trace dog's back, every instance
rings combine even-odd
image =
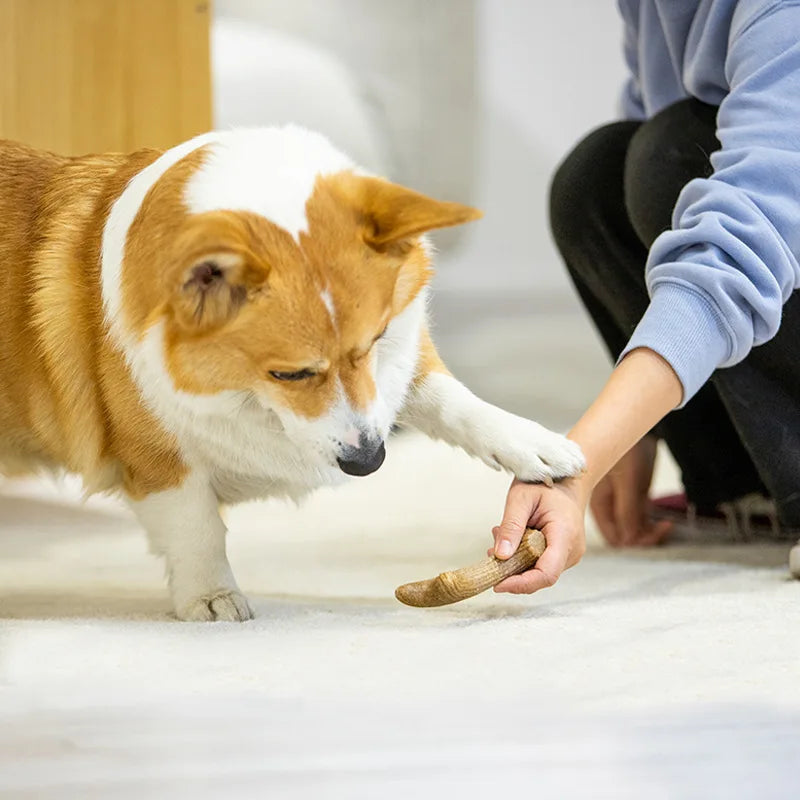
[[[32,323],[34,313],[32,303],[36,277],[35,251],[41,240],[40,220],[48,213],[42,206],[44,190],[65,161],[57,156],[40,152],[4,139],[0,144],[0,468],[5,472],[23,472],[31,461],[51,459],[55,454],[48,454],[46,444],[36,435],[35,427],[43,428],[44,418],[53,416],[53,408],[45,388],[43,356],[36,344]]]
[[[107,424],[99,377],[102,352],[102,312],[99,281],[99,251],[103,220],[114,197],[134,172],[158,154],[112,155],[66,158],[0,139],[0,472],[13,474],[57,464],[79,471],[101,463],[106,450]]]

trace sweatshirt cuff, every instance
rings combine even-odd
[[[707,381],[715,370],[729,359],[732,351],[731,338],[724,321],[715,306],[702,293],[678,283],[660,283],[652,289],[651,302],[618,360],[637,348],[648,348],[656,352],[670,364],[683,385],[683,398],[679,407],[683,407]]]

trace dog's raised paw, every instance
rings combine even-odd
[[[528,482],[541,482],[549,484],[556,480],[577,475],[585,469],[585,461],[582,451],[576,443],[537,424],[520,418],[510,417],[510,424],[497,439],[494,443],[493,456],[494,460],[521,480]]]
[[[241,622],[253,619],[253,613],[245,595],[235,590],[224,590],[215,594],[198,598],[188,603],[177,611],[178,617],[185,621],[196,621],[200,622],[221,621]]]
[[[559,434],[550,433],[549,437],[541,443],[536,452],[538,459],[546,465],[551,479],[558,479],[572,477],[582,472],[586,467],[585,459],[578,444]],[[520,478],[525,479],[521,474]]]

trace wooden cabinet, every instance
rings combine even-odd
[[[14,139],[65,154],[131,150],[144,146],[167,147],[211,128],[211,104],[209,38],[210,3],[203,0],[0,0],[0,138]]]

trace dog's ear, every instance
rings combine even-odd
[[[265,286],[268,275],[268,268],[256,258],[248,247],[248,233],[244,222],[225,212],[212,212],[195,218],[177,239],[173,250],[177,269],[172,274],[172,308],[177,322],[187,330],[206,331],[219,326],[232,319],[251,296]]]
[[[365,241],[376,250],[384,250],[404,242],[433,229],[454,226],[478,219],[483,215],[479,210],[459,203],[439,201],[405,187],[379,178],[361,176],[358,180],[359,188],[359,206],[366,222]]]
[[[227,251],[211,251],[194,258],[189,266],[183,271],[180,284],[173,298],[172,304],[176,319],[183,327],[199,331],[206,331],[219,326],[232,319],[253,293],[263,287],[267,277],[262,270],[251,267],[245,255]]]

